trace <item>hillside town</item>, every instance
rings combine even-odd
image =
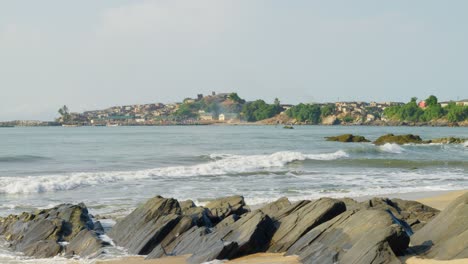
[[[194,98],[187,97],[181,102],[165,104],[161,103],[139,104],[119,106],[115,106],[100,110],[85,111],[81,113],[71,112],[66,105],[59,109],[60,116],[54,121],[22,121],[0,122],[0,127],[19,126],[142,126],[165,125],[199,125],[222,124],[295,124],[350,125],[383,125],[387,124],[398,125],[385,115],[385,109],[392,107],[402,107],[406,104],[402,102],[361,102],[357,101],[325,103],[319,103],[292,105],[280,103],[277,98],[273,104],[268,104],[261,100],[249,102],[242,99],[235,93],[219,93],[213,92],[208,95],[199,94]],[[468,100],[453,101],[436,103],[441,107],[447,107],[451,104],[468,107]],[[424,109],[428,106],[424,99],[417,103],[417,108]],[[315,118],[311,115],[314,108],[319,110]]]

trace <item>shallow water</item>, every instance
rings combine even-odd
[[[94,215],[120,216],[128,213],[138,204],[155,195],[193,200],[202,203],[211,198],[236,194],[244,195],[248,204],[257,204],[286,196],[292,199],[304,199],[324,196],[335,197],[390,194],[399,193],[463,189],[468,187],[468,147],[462,144],[452,145],[393,145],[375,146],[370,143],[341,143],[324,141],[325,136],[352,133],[362,135],[372,140],[386,133],[402,134],[407,133],[419,134],[423,139],[452,136],[468,138],[468,128],[398,127],[348,127],[298,126],[291,130],[273,126],[175,126],[171,127],[87,127],[67,128],[57,127],[0,129],[0,216],[47,207],[66,202],[73,203],[84,202]]]

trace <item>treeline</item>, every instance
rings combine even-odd
[[[468,106],[458,105],[454,102],[449,103],[446,107],[442,107],[435,96],[431,95],[425,101],[425,108],[419,108],[416,97],[411,98],[410,102],[403,105],[387,107],[384,111],[384,116],[389,119],[401,121],[418,122],[427,122],[439,119],[446,119],[450,122],[460,122],[468,119]]]
[[[335,110],[335,104],[327,104],[322,106],[315,104],[304,104],[302,103],[292,107],[286,111],[287,116],[295,119],[300,122],[303,122],[311,124],[318,124],[321,122],[322,118],[330,115],[334,114]]]
[[[284,110],[280,105],[280,101],[276,98],[273,104],[269,104],[262,100],[258,100],[244,104],[242,108],[241,115],[244,120],[249,122],[253,122],[266,119],[273,117],[278,114]]]

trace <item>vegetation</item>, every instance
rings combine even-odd
[[[426,106],[424,109],[418,106],[416,97],[413,97],[407,104],[399,106],[395,106],[389,107],[384,110],[384,115],[389,119],[397,120],[401,121],[418,122],[426,122],[442,118],[446,118],[450,122],[456,122],[463,121],[468,119],[468,107],[461,105],[456,105],[455,103],[451,103],[446,107],[443,108],[438,102],[438,98],[432,95],[425,100]]]
[[[61,121],[64,123],[68,122],[69,120],[70,122],[71,116],[72,115],[70,115],[68,107],[65,105],[59,109],[58,112],[61,116]]]
[[[292,107],[286,111],[286,114],[291,118],[293,118],[300,122],[303,122],[313,124],[317,124],[321,121],[321,117],[322,113],[320,106],[315,104],[304,104],[302,103],[300,104]]]
[[[248,102],[243,105],[242,109],[241,114],[244,119],[249,122],[253,122],[265,119],[270,118],[280,113],[284,109],[280,105],[278,100],[275,104],[268,104],[262,100],[257,100],[253,102]]]

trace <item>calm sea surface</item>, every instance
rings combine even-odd
[[[171,127],[85,127],[69,128],[55,127],[33,128],[0,128],[0,216],[50,206],[66,202],[75,203],[84,202],[93,214],[108,215],[124,214],[146,199],[158,195],[203,202],[210,198],[236,194],[244,195],[248,203],[253,204],[272,200],[285,196],[295,199],[316,198],[322,196],[340,197],[468,188],[468,146],[464,145],[393,145],[375,146],[370,143],[341,143],[324,141],[325,136],[349,133],[363,135],[372,140],[385,133],[403,134],[410,133],[418,134],[425,139],[450,136],[468,137],[468,128],[396,127],[347,127],[297,126],[293,131],[271,126],[175,126]]]

